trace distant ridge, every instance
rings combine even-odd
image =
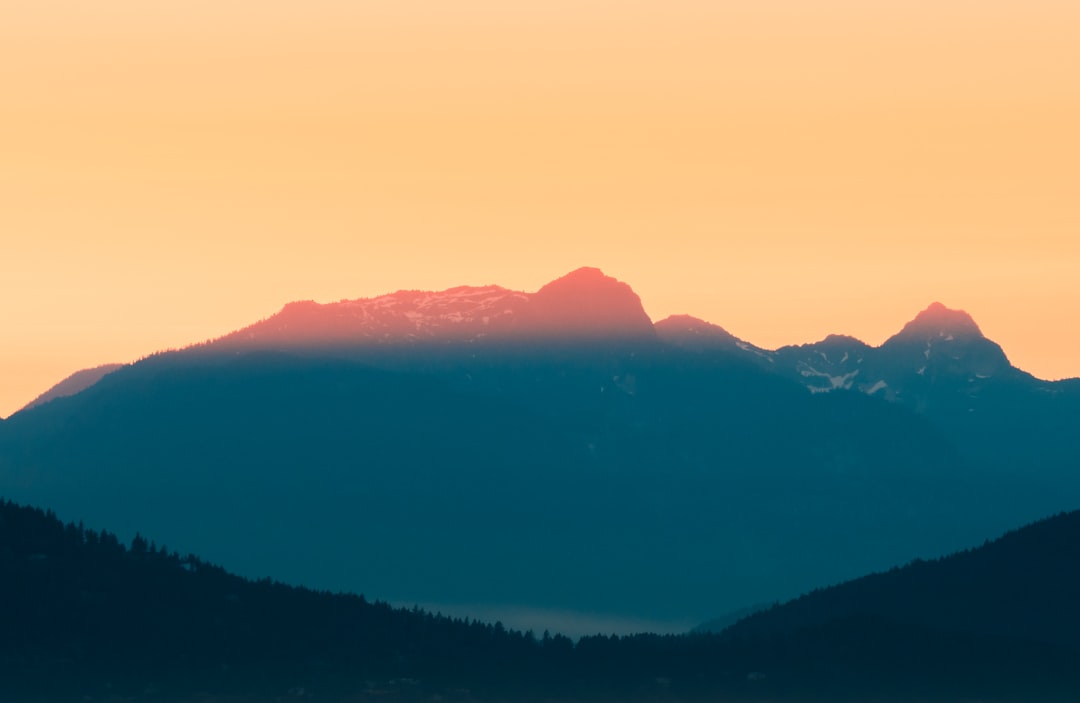
[[[944,338],[951,336],[983,337],[982,333],[975,321],[967,312],[948,308],[940,302],[934,302],[904,326],[902,330],[893,339],[908,337],[931,338],[935,337]]]
[[[769,350],[737,337],[718,325],[686,314],[672,315],[653,324],[633,288],[593,267],[581,267],[545,285],[532,294],[495,285],[455,287],[441,291],[403,290],[381,296],[321,304],[310,300],[287,303],[277,314],[203,345],[201,349],[287,349],[333,347],[367,348],[419,344],[447,344],[551,340],[655,340],[699,353],[723,352],[738,356],[798,382],[814,393],[851,390],[922,405],[927,379],[951,377],[978,388],[990,377],[1031,377],[1011,365],[1000,346],[985,337],[970,314],[934,301],[877,348],[848,335],[831,334],[821,341]]]
[[[719,326],[686,314],[670,316],[656,323],[655,328],[661,340],[673,342],[682,347],[696,351],[702,351],[710,349],[720,349],[733,350],[739,348],[747,349],[749,345]]]
[[[930,396],[946,389],[967,397],[979,395],[990,378],[1013,382],[1044,383],[1013,367],[999,345],[983,336],[970,314],[935,302],[903,326],[901,330],[876,348],[850,336],[833,334],[815,343],[784,346],[774,351],[760,348],[731,335],[720,327],[688,316],[672,316],[655,324],[662,341],[696,352],[719,351],[743,355],[747,359],[800,383],[813,393],[853,390],[912,405],[921,410],[931,402]]]
[[[71,396],[95,384],[108,374],[121,368],[124,364],[106,364],[97,367],[81,370],[74,373],[58,383],[19,410],[21,412],[48,402],[56,398]]]

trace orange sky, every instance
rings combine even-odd
[[[0,412],[3,417],[73,370],[210,338],[272,313],[288,300],[356,298],[398,289],[493,283],[528,290],[581,265],[595,265],[635,286],[653,318],[691,312],[763,347],[809,341],[840,331],[877,344],[934,299],[968,310],[1017,365],[1044,377],[1080,376],[1080,37],[1080,5],[1072,0],[758,0],[738,3],[715,0],[549,0],[542,2],[399,0],[6,0],[0,32]]]

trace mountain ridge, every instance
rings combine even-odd
[[[56,398],[74,395],[97,383],[106,375],[121,368],[123,364],[112,364],[101,365],[76,371],[54,385],[17,411],[21,412],[48,402]]]
[[[322,305],[310,302],[289,304],[277,315],[209,343],[206,348],[332,348],[343,351],[416,344],[459,345],[644,342],[671,345],[699,354],[723,354],[800,384],[811,393],[853,391],[902,404],[920,413],[934,413],[945,407],[954,416],[965,403],[972,413],[989,403],[993,412],[1006,412],[997,398],[1013,393],[1054,393],[1071,385],[1060,381],[1043,381],[1013,366],[999,345],[985,337],[970,314],[935,301],[902,325],[901,329],[876,347],[849,335],[831,334],[816,342],[765,349],[731,334],[724,327],[684,313],[651,322],[633,288],[593,267],[581,267],[545,285],[534,293],[517,292],[497,286],[451,288],[440,292],[401,291],[375,298]]]
[[[603,274],[599,268],[582,267],[546,284],[532,294],[496,286],[459,286],[440,291],[403,290],[376,297],[321,304],[310,301],[289,302],[278,314],[207,343],[206,347],[247,348],[266,346],[284,348],[329,345],[471,342],[489,340],[533,340],[542,338],[599,339],[655,339],[654,330],[637,294],[626,284]]]
[[[345,349],[416,344],[457,345],[590,341],[657,341],[700,353],[729,352],[800,383],[813,393],[853,390],[922,408],[927,405],[926,386],[937,377],[960,377],[976,392],[990,377],[1022,378],[1043,388],[1061,381],[1040,380],[1013,366],[999,345],[985,337],[970,314],[934,301],[877,347],[849,335],[829,334],[822,340],[767,349],[735,336],[721,326],[688,314],[675,314],[653,323],[630,285],[609,276],[597,267],[581,267],[528,293],[490,284],[482,286],[460,285],[440,291],[405,289],[379,296],[328,303],[305,300],[286,303],[278,313],[213,340],[193,345],[186,350],[315,349]],[[88,387],[119,365],[107,365],[78,371],[22,408],[19,413],[60,395],[70,395]]]

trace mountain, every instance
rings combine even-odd
[[[994,346],[961,318],[932,308],[878,349],[844,336],[773,352],[753,346],[708,323],[681,316],[651,325],[632,289],[594,269],[581,269],[530,294],[489,286],[431,293],[409,292],[330,305],[294,304],[265,321],[211,343],[155,356],[109,374],[81,393],[15,414],[0,426],[0,491],[14,499],[50,506],[66,518],[110,525],[128,538],[140,529],[255,578],[265,575],[318,588],[372,592],[393,601],[435,604],[464,613],[472,606],[557,614],[570,612],[659,621],[673,629],[754,603],[772,601],[928,554],[939,554],[1080,503],[1080,479],[1075,470],[1080,391],[1075,383],[1047,384],[1008,367],[983,380]]]
[[[140,529],[253,577],[264,575],[333,590],[364,590],[395,601],[458,605],[481,604],[650,618],[677,626],[703,619],[717,607],[777,598],[936,550],[961,547],[1015,514],[990,487],[971,490],[972,474],[930,424],[901,408],[855,395],[812,396],[795,384],[735,361],[708,359],[655,344],[638,345],[392,350],[359,358],[275,352],[166,354],[120,369],[83,393],[14,415],[0,430],[0,491],[20,501],[49,505],[65,518],[107,523],[128,537]],[[957,505],[971,507],[972,521],[956,522]]]
[[[719,353],[737,356],[806,387],[812,393],[855,391],[898,404],[928,418],[947,435],[966,458],[999,473],[1009,473],[1022,466],[1039,466],[1044,473],[1070,474],[1080,453],[1080,441],[1068,427],[1080,419],[1080,380],[1042,381],[1011,365],[1000,345],[985,337],[971,315],[934,302],[877,348],[852,337],[833,334],[816,343],[765,350],[735,338],[718,327],[687,317],[669,318],[655,325],[663,341],[699,353]]]
[[[587,339],[652,339],[656,335],[638,297],[629,286],[603,274],[599,269],[586,267],[574,271],[529,294],[492,286],[476,287],[462,286],[439,292],[403,291],[379,297],[320,305],[311,301],[287,304],[278,314],[214,342],[211,346],[222,348],[292,348],[368,344],[389,345],[421,342],[504,341],[560,338]]]
[[[984,337],[976,323],[966,312],[951,309],[935,302],[879,347],[873,347],[853,337],[842,335],[831,335],[816,343],[782,347],[775,351],[765,350],[734,337],[718,326],[684,315],[670,317],[655,324],[658,334],[666,342],[695,351],[724,351],[738,354],[803,384],[813,393],[855,389],[870,395],[875,394],[925,411],[938,385],[957,386],[970,397],[976,397],[984,386],[1003,380],[1037,383],[1036,379],[1012,366],[999,345]]]
[[[940,385],[946,385],[975,398],[988,381],[1035,380],[1011,365],[999,346],[984,337],[972,318],[966,312],[949,309],[939,303],[934,303],[905,325],[901,331],[875,349],[851,337],[831,336],[816,344],[782,348],[776,353],[790,373],[797,373],[805,378],[812,391],[852,388],[871,394],[879,393],[887,398],[925,409]]]
[[[734,336],[721,327],[688,315],[674,315],[655,323],[655,329],[658,337],[667,343],[697,352],[720,350],[735,353],[740,351],[749,352],[767,358],[767,353]]]
[[[96,367],[77,371],[50,388],[25,406],[20,410],[26,410],[48,402],[56,398],[74,395],[97,383],[105,375],[121,368],[122,364],[106,364]]]

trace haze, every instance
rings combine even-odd
[[[598,266],[635,287],[653,319],[688,311],[763,347],[810,341],[838,331],[877,344],[934,299],[968,311],[1019,367],[1046,378],[1080,375],[1075,352],[1080,331],[1080,200],[1076,196],[1080,143],[1080,10],[1075,3],[1047,0],[1025,2],[773,0],[752,3],[559,1],[539,3],[457,2],[176,2],[17,0],[6,2],[0,40],[0,416],[8,415],[74,369],[134,358],[226,333],[275,312],[287,300],[357,298],[398,289],[493,283],[528,291],[582,264]]]

